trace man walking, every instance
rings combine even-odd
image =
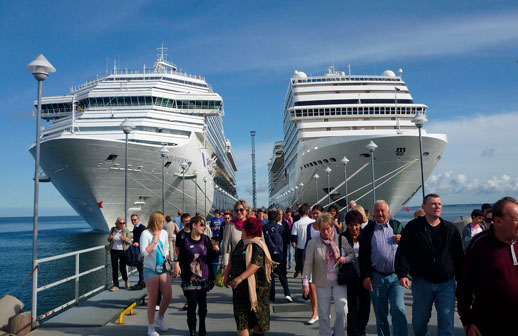
[[[131,221],[134,226],[133,231],[133,246],[139,247],[139,244],[141,233],[146,230],[146,226],[141,223],[139,218],[137,214],[131,214]],[[136,267],[138,271],[139,276],[139,280],[137,284],[134,285],[130,288],[133,290],[140,290],[145,288],[145,285],[143,273],[143,260],[138,263]]]
[[[464,254],[460,234],[456,227],[451,223],[441,218],[442,204],[438,194],[429,194],[424,198],[422,206],[425,215],[411,221],[404,227],[396,256],[396,272],[398,276],[400,285],[408,289],[410,285],[409,274],[412,278],[412,294],[413,298],[412,313],[412,327],[416,336],[429,336],[428,323],[431,315],[432,305],[435,304],[438,326],[438,335],[453,335],[454,329],[455,294],[455,284],[454,275],[458,280],[461,273]]]
[[[304,203],[298,210],[301,218],[293,224],[291,233],[292,241],[292,245],[295,250],[295,272],[294,276],[295,278],[302,272],[303,268],[303,262],[304,250],[306,242],[306,233],[308,224],[314,223],[314,220],[308,217],[309,205]]]
[[[378,200],[374,206],[374,214],[375,222],[369,222],[360,236],[359,264],[364,288],[369,290],[376,318],[378,336],[390,336],[390,327],[388,317],[388,307],[390,302],[390,314],[392,318],[393,335],[397,336],[402,335],[407,336],[408,332],[404,296],[405,288],[399,285],[394,266],[394,260],[400,237],[401,225],[398,221],[390,220],[390,213],[388,204],[382,200]]]
[[[467,248],[462,276],[457,288],[458,312],[467,335],[514,335],[518,334],[516,319],[518,315],[518,243],[518,204],[516,200],[510,197],[505,197],[495,203],[492,209],[494,223],[489,229],[482,232],[473,238]]]
[[[285,298],[288,302],[292,302],[292,297],[291,299],[286,273],[286,260],[284,256],[284,243],[285,229],[282,224],[277,222],[279,216],[279,212],[275,210],[268,210],[268,224],[265,225],[263,230],[264,234],[264,239],[270,253],[272,260],[279,263],[274,269],[272,273],[270,296],[270,301],[275,303],[275,278],[277,274],[284,291]]]

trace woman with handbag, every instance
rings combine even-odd
[[[366,335],[366,327],[369,321],[370,309],[370,296],[369,291],[364,288],[360,277],[358,277],[347,284],[347,294],[349,309],[347,317],[347,336],[361,336]],[[358,258],[359,252],[359,238],[361,231],[361,224],[366,220],[360,211],[352,210],[345,215],[346,230],[340,235],[346,238],[349,243],[353,248],[356,258]],[[354,265],[359,276],[359,265],[357,261]]]
[[[196,308],[198,305],[199,327],[199,336],[206,336],[206,328],[205,321],[207,313],[207,293],[212,287],[214,280],[214,276],[210,266],[213,259],[217,257],[220,247],[216,244],[212,244],[210,238],[204,234],[206,227],[205,221],[199,216],[195,216],[190,220],[191,231],[189,235],[186,235],[185,240],[178,252],[178,262],[175,266],[175,278],[180,274],[182,281],[181,286],[187,301],[187,322],[190,336],[196,336]]]
[[[112,268],[112,272],[113,286],[110,291],[115,291],[119,290],[118,265],[127,290],[129,288],[129,284],[126,266],[126,257],[125,253],[131,242],[131,233],[125,226],[125,219],[119,216],[116,220],[115,227],[111,227],[110,233],[107,239],[109,243],[108,249],[110,252]]]
[[[324,213],[317,218],[317,223],[319,227],[320,237],[316,238],[310,240],[306,248],[306,257],[303,272],[303,295],[309,295],[309,277],[312,276],[312,282],[316,285],[317,303],[318,314],[320,318],[319,325],[319,336],[330,336],[333,331],[335,336],[340,336],[345,335],[345,329],[347,310],[347,291],[346,286],[338,284],[339,265],[354,262],[355,258],[354,252],[352,248],[344,237],[340,237],[341,242],[339,243],[339,236],[335,233],[334,226],[334,219],[332,215],[328,213]],[[331,299],[334,299],[336,317],[334,326],[332,332],[330,324],[330,313]],[[340,244],[342,251],[338,250]]]
[[[163,228],[164,224],[164,216],[160,211],[155,211],[149,218],[147,229],[141,235],[139,244],[140,244],[141,253],[144,257],[143,265],[144,267],[144,278],[146,285],[149,299],[147,307],[148,323],[148,336],[160,336],[155,330],[155,324],[162,332],[168,329],[164,323],[164,316],[170,302],[172,294],[171,279],[170,271],[172,271],[170,261],[168,258],[169,249],[168,234]],[[159,311],[159,316],[155,319],[155,310],[159,288],[162,295]]]

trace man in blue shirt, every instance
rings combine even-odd
[[[401,236],[401,225],[398,221],[390,220],[390,213],[388,205],[385,201],[379,200],[374,204],[374,214],[375,222],[370,222],[365,228],[360,238],[359,264],[364,287],[369,290],[376,318],[377,332],[379,336],[391,336],[388,315],[388,307],[390,302],[390,314],[392,318],[393,335],[407,335],[408,331],[404,298],[405,288],[399,285],[397,276],[395,272],[395,256]]]
[[[215,237],[219,237],[219,232],[222,224],[224,220],[221,218],[220,214],[220,210],[216,209],[214,212],[214,217],[211,219],[210,224],[210,228],[212,232],[212,236]]]
[[[173,219],[173,223],[174,221],[178,227],[179,232],[180,231],[184,229],[184,225],[182,224],[181,217],[183,215],[183,211],[181,210],[178,211],[178,216]]]

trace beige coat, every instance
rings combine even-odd
[[[319,237],[310,240],[306,248],[306,258],[304,263],[303,274],[302,278],[312,278],[312,282],[318,287],[327,287],[327,272],[324,251],[324,246]],[[335,243],[338,248],[338,237],[342,238],[342,248],[341,255],[351,262],[355,262],[356,259],[353,248],[349,244],[347,240],[344,236],[339,236],[335,233]],[[338,274],[338,266],[336,266],[335,270]]]
[[[125,237],[126,239],[123,243],[123,250],[126,251],[128,247],[129,247],[132,240],[132,234],[127,227],[123,227],[123,231],[121,235]],[[112,249],[113,243],[113,239],[109,239],[110,235],[114,235],[118,232],[116,227],[112,227],[109,234],[108,239],[109,244],[107,248],[108,251]]]
[[[241,240],[242,232],[238,230],[233,222],[231,222],[225,226],[224,231],[222,246],[223,262],[223,266],[228,265],[231,254],[238,242]]]

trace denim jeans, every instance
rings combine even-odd
[[[431,314],[432,305],[435,301],[435,306],[437,314],[438,332],[438,336],[449,335],[453,335],[454,329],[455,293],[456,284],[453,279],[440,283],[431,283],[419,277],[413,277],[412,282],[413,307],[412,326],[416,336],[429,336],[428,324]]]
[[[392,320],[393,332],[393,336],[408,335],[408,330],[404,300],[405,288],[399,285],[397,275],[394,273],[390,275],[384,275],[374,271],[373,270],[371,279],[373,290],[370,294],[376,318],[377,330],[379,336],[391,336],[390,327],[388,318],[389,310],[388,306],[390,301],[390,313]]]

